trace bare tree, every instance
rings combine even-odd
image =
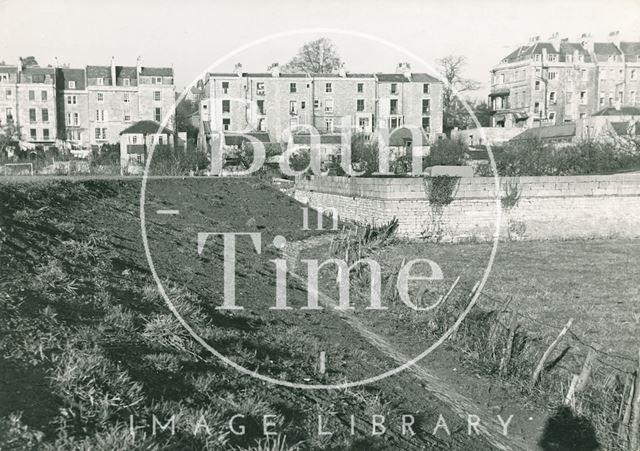
[[[329,38],[319,38],[319,39],[305,43],[295,56],[281,69],[285,72],[301,72],[324,73],[330,73],[334,72],[340,67],[341,61],[334,43]]]
[[[460,99],[457,95],[461,94],[465,92],[474,91],[480,88],[480,83],[471,79],[462,77],[464,69],[467,64],[467,60],[465,56],[457,55],[449,55],[437,60],[441,73],[446,83],[443,87],[443,102],[444,128],[446,133],[455,127],[464,128],[469,124],[469,116]]]

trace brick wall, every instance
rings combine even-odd
[[[455,187],[452,202],[444,206],[433,205],[428,199],[432,181],[422,178],[375,178],[313,177],[296,180],[294,198],[315,208],[335,208],[341,218],[361,223],[386,223],[396,216],[399,221],[399,235],[412,238],[424,237],[449,242],[477,240],[490,241],[499,227],[500,239],[526,240],[630,237],[640,237],[640,174],[603,176],[541,177],[502,178],[498,189],[494,178],[460,178]],[[517,202],[508,202],[509,192],[518,192]]]

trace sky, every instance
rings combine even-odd
[[[463,76],[479,81],[483,86],[475,95],[482,98],[488,92],[489,70],[514,48],[527,42],[532,35],[546,38],[555,32],[572,39],[589,32],[595,39],[606,38],[610,31],[619,31],[625,39],[640,41],[640,0],[383,0],[314,0],[243,0],[223,1],[201,0],[112,0],[106,3],[83,0],[0,0],[0,60],[14,65],[20,56],[34,55],[41,66],[55,63],[55,58],[74,67],[109,64],[113,55],[118,65],[134,65],[139,55],[144,66],[174,66],[177,89],[183,89],[208,69],[220,72],[231,71],[236,62],[241,62],[245,71],[263,71],[273,62],[286,63],[304,42],[324,36],[334,41],[347,70],[354,72],[394,72],[398,61],[410,61],[414,72],[433,72],[438,58],[452,54],[466,56],[467,62]],[[245,50],[237,50],[261,39],[259,43]],[[281,35],[296,30],[313,30],[295,34]],[[227,57],[214,68],[210,66]],[[274,33],[282,36],[269,39]]]

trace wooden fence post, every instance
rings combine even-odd
[[[533,387],[536,385],[543,370],[545,362],[559,343],[564,335],[567,333],[573,322],[573,318],[571,318],[564,327],[556,338],[550,345],[544,353],[541,359],[535,369],[533,373],[531,382]]]
[[[508,368],[512,354],[513,344],[515,337],[516,330],[518,326],[517,321],[517,313],[515,310],[511,312],[509,324],[509,328],[507,336],[507,341],[503,350],[503,355],[500,362],[499,374],[502,377],[506,376],[508,372]]]
[[[581,392],[586,386],[587,381],[590,376],[595,358],[596,358],[596,345],[592,343],[589,351],[584,363],[575,388],[575,393]]]

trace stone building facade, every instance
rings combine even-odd
[[[143,67],[138,59],[137,66],[117,66],[113,58],[110,65],[81,68],[69,68],[0,66],[0,126],[12,119],[21,132],[20,139],[33,144],[46,146],[53,145],[82,148],[120,142],[120,131],[140,120],[166,121],[167,128],[175,128],[175,87],[173,69],[169,67]]]
[[[491,70],[491,91],[489,95],[489,103],[492,114],[492,126],[505,127],[524,127],[560,124],[586,118],[607,106],[622,105],[637,105],[640,89],[640,42],[626,42],[618,40],[616,34],[610,35],[610,42],[595,42],[588,34],[573,42],[562,38],[556,33],[544,42],[535,37],[526,45],[518,47]]]
[[[281,73],[277,65],[264,73],[246,73],[239,64],[233,73],[209,73],[204,82],[204,97],[200,103],[201,126],[204,132],[211,131],[236,132],[266,131],[273,142],[289,142],[291,133],[306,130],[312,127],[320,134],[338,133],[347,128],[353,132],[373,133],[380,129],[392,130],[404,126],[422,128],[430,142],[442,133],[442,82],[426,73],[412,73],[408,64],[400,64],[397,73],[390,74],[372,73],[349,73],[342,69],[336,74]]]

